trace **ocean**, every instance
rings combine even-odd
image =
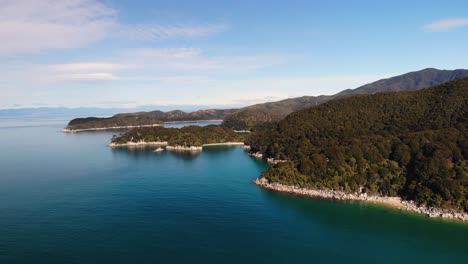
[[[210,147],[197,154],[179,153],[154,153],[152,148],[109,148],[110,138],[120,131],[68,133],[61,132],[69,118],[31,118],[13,119],[1,118],[0,124],[0,263],[218,263],[468,263],[468,224],[448,220],[434,219],[378,205],[359,202],[341,202],[300,197],[263,190],[251,182],[269,167],[266,162],[249,157],[241,147]],[[170,124],[179,127],[185,124]],[[207,125],[203,122],[196,125]]]

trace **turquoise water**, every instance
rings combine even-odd
[[[212,147],[197,155],[166,153],[153,153],[151,149],[111,149],[107,147],[112,132],[88,132],[69,134],[59,132],[67,120],[49,119],[45,120],[0,120],[0,263],[271,263],[468,263],[468,225],[446,221],[429,219],[418,215],[403,213],[393,209],[362,203],[346,203],[308,199],[261,190],[250,182],[268,166],[250,157],[239,147]]]

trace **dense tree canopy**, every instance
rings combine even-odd
[[[225,116],[235,112],[235,109],[210,109],[208,110],[200,110],[188,113],[183,111],[177,110],[166,112],[159,111],[143,112],[117,114],[111,117],[103,118],[94,117],[82,118],[77,118],[70,121],[66,128],[70,130],[88,129],[117,127],[134,126],[145,126],[157,124],[161,124],[165,122],[192,121],[203,120],[221,120],[225,118]]]
[[[236,130],[253,130],[253,131],[261,129],[266,125],[270,124],[272,122],[280,120],[283,118],[279,115],[265,111],[259,110],[243,110],[238,112],[237,112],[226,117],[222,125]]]
[[[211,125],[207,126],[188,126],[181,128],[150,127],[140,128],[135,128],[122,135],[113,138],[111,143],[122,143],[143,141],[148,142],[163,141],[167,141],[169,145],[176,146],[176,145],[188,147],[193,146],[201,146],[204,144],[243,141],[243,136],[235,133],[232,129],[216,125]]]
[[[255,133],[246,140],[254,152],[260,151],[271,157],[290,161],[276,165],[263,174],[268,180],[314,188],[327,188],[352,192],[363,191],[374,194],[387,195],[398,195],[427,205],[468,210],[468,127],[467,101],[468,97],[468,79],[462,79],[419,91],[362,95],[331,101],[322,105],[293,113],[272,128],[260,133]]]

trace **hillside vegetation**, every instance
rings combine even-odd
[[[212,125],[206,126],[188,126],[181,128],[150,127],[140,128],[135,128],[119,136],[113,137],[112,143],[120,144],[124,144],[128,142],[138,142],[142,141],[149,142],[157,142],[155,141],[163,142],[167,141],[168,145],[188,147],[195,146],[197,147],[206,144],[232,142],[242,142],[244,138],[236,133],[231,129],[222,126]]]
[[[334,100],[316,107],[292,113],[269,130],[259,133],[255,133],[246,140],[246,144],[251,145],[253,152],[261,152],[270,157],[289,160],[273,167],[262,175],[270,181],[311,188],[340,190],[348,192],[365,192],[372,194],[399,196],[425,205],[459,209],[468,211],[468,123],[468,78],[443,84],[439,86],[418,91],[364,95]]]
[[[166,112],[160,111],[142,112],[118,114],[108,118],[99,118],[95,117],[83,118],[77,118],[70,121],[66,128],[70,130],[103,128],[133,126],[140,126],[157,124],[161,124],[165,122],[190,121],[205,120],[223,120],[228,115],[235,111],[231,109],[224,110],[216,109],[210,109],[208,110],[201,110],[188,113],[183,111],[177,110]]]

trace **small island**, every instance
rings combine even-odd
[[[111,141],[110,147],[154,146],[159,148],[164,147],[168,150],[177,151],[201,151],[203,147],[224,145],[229,146],[240,145],[244,145],[243,141],[245,136],[237,133],[232,129],[218,125],[210,125],[206,126],[188,126],[180,128],[151,127],[135,128],[119,136],[114,136]]]

